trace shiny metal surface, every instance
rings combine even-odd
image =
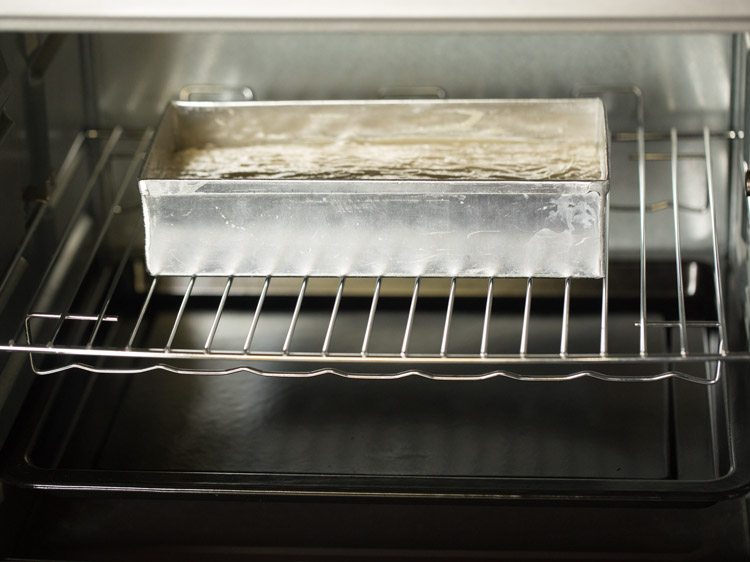
[[[669,129],[674,126],[681,132],[679,167],[681,204],[686,211],[682,216],[683,248],[686,259],[711,255],[710,228],[701,160],[689,155],[702,153],[700,135],[704,124],[716,132],[728,130],[732,68],[732,36],[711,34],[592,33],[590,27],[585,34],[540,33],[522,34],[397,33],[327,34],[105,34],[95,36],[100,111],[103,126],[153,127],[169,101],[176,99],[185,84],[222,84],[230,88],[250,85],[259,100],[374,99],[383,87],[440,85],[451,98],[566,98],[581,93],[617,90],[621,93],[604,93],[610,129],[624,143],[634,139],[639,122],[632,87],[636,83],[642,94],[642,114],[649,144],[646,166],[649,177],[647,222],[649,254],[653,259],[674,259],[672,223],[661,214],[671,198],[669,160]],[[631,147],[625,144],[613,152],[610,195],[612,206],[610,252],[616,257],[638,260],[639,234],[630,217],[638,211],[637,175],[633,164],[635,142]],[[715,186],[727,184],[728,143],[713,142]],[[719,197],[717,213],[723,216],[725,197]],[[724,248],[726,232],[720,228],[719,239]],[[744,128],[734,125],[733,135]]]
[[[647,390],[627,386],[614,407],[604,383],[574,383],[550,393],[512,381],[443,387],[429,381],[403,381],[394,386],[362,381],[342,384],[335,380],[321,380],[314,385],[237,375],[219,380],[185,380],[177,375],[160,375],[154,380],[134,380],[128,389],[96,467],[100,469],[326,473],[394,475],[488,476],[638,478],[667,478],[670,471],[664,451],[668,437],[665,387]],[[157,401],[169,396],[184,408],[162,408]],[[632,416],[633,423],[621,423],[624,416]],[[169,428],[181,427],[175,436]]]
[[[68,379],[90,387],[88,404],[69,443],[40,444],[29,456],[39,467],[50,467],[54,456],[44,449],[67,448],[56,468],[139,471],[233,472],[247,475],[273,473],[423,477],[603,478],[677,480],[683,477],[704,478],[727,469],[707,454],[689,454],[710,436],[706,388],[668,380],[650,385],[610,385],[601,381],[581,380],[562,385],[538,385],[499,379],[470,383],[407,379],[387,382],[342,380],[327,376],[308,380],[247,377],[240,373],[220,378],[190,377],[160,373],[137,377],[92,377],[78,373]],[[211,310],[198,307],[185,312],[174,347],[200,347],[215,318]],[[370,303],[362,302],[361,308],[343,310],[338,316],[337,345],[358,348]],[[285,338],[290,314],[271,302],[257,344],[265,346]],[[611,326],[617,349],[633,353],[639,348],[633,313],[614,313]],[[422,309],[419,325],[433,328],[415,331],[411,343],[417,350],[434,344],[433,337],[442,334],[444,312],[439,308]],[[215,333],[215,346],[229,347],[246,326],[246,311],[235,303],[224,312],[224,326]],[[319,327],[328,321],[328,310],[315,306],[295,329],[296,345],[306,347],[319,341]],[[149,319],[144,346],[157,346],[172,328],[174,317],[168,307],[158,306]],[[556,317],[541,315],[533,319],[539,334],[532,349],[556,349],[561,328]],[[575,321],[568,336],[571,349],[598,345],[597,317]],[[456,310],[452,325],[459,336],[451,350],[467,351],[475,344],[466,334],[479,329],[471,314]],[[658,373],[665,366],[615,365],[608,372],[626,377],[633,371]],[[381,349],[394,339],[388,330],[374,328],[370,338],[371,349]],[[652,334],[649,347],[657,354],[670,347],[664,331]],[[493,331],[509,349],[514,335],[502,323],[492,322]],[[399,325],[404,312],[386,308],[380,327]],[[674,452],[673,424],[693,437]],[[214,359],[207,358],[199,366],[213,367]],[[50,419],[47,432],[60,422]],[[672,400],[681,406],[676,412]]]
[[[603,276],[608,175],[607,136],[603,106],[599,100],[468,100],[345,102],[173,103],[167,109],[139,181],[146,227],[146,264],[152,275],[397,276],[525,277],[596,278]]]
[[[714,30],[737,31],[750,28],[750,8],[741,0],[718,0],[708,3],[698,0],[672,0],[656,3],[645,0],[632,0],[626,4],[613,0],[599,1],[557,2],[553,0],[534,0],[521,3],[499,3],[482,0],[471,0],[456,4],[445,0],[432,2],[384,0],[376,4],[363,1],[332,0],[311,4],[303,0],[277,0],[273,2],[244,4],[228,0],[216,0],[209,5],[197,0],[186,0],[177,5],[172,2],[139,0],[123,4],[108,5],[106,9],[91,0],[74,0],[62,4],[48,0],[32,0],[22,4],[6,0],[2,6],[4,15],[0,29],[35,31],[51,30],[100,31],[148,30],[154,31],[217,30],[221,31],[291,29],[308,31],[314,29],[338,29],[360,31],[370,29],[419,31],[441,29],[469,31],[490,30],[552,30],[569,29],[581,31],[600,30]]]
[[[706,176],[707,194],[709,205],[712,234],[713,266],[714,278],[715,302],[718,324],[719,352],[723,353],[727,348],[727,336],[726,315],[723,294],[722,257],[718,242],[717,213],[715,206],[715,194],[713,182],[711,151],[711,141],[709,128],[705,127],[703,131],[704,153],[706,160]]]
[[[672,129],[670,132],[672,172],[672,201],[673,219],[675,243],[675,257],[676,277],[678,296],[678,311],[680,335],[680,349],[683,354],[687,352],[687,333],[685,303],[685,295],[683,275],[683,269],[681,253],[681,235],[679,205],[679,197],[677,163],[678,157],[677,147],[678,145],[678,138],[676,130]]]
[[[450,548],[452,536],[474,550],[495,543],[527,557],[548,558],[550,552],[601,559],[607,541],[616,542],[619,556],[728,559],[729,528],[745,534],[742,508],[734,516],[704,503],[747,492],[747,362],[741,359],[748,346],[736,321],[744,314],[736,304],[747,284],[734,276],[746,263],[746,247],[721,232],[747,227],[721,211],[726,201],[740,199],[734,182],[720,177],[736,160],[721,158],[742,148],[742,142],[726,139],[727,116],[717,112],[711,135],[717,226],[706,230],[708,200],[691,200],[692,195],[706,195],[701,155],[702,127],[675,121],[644,124],[647,187],[648,359],[638,357],[638,236],[612,241],[631,253],[635,271],[613,262],[611,294],[602,286],[601,302],[572,280],[568,299],[539,280],[520,280],[521,287],[530,287],[527,351],[531,358],[550,353],[546,366],[519,361],[517,370],[538,381],[542,371],[567,375],[578,367],[560,356],[565,299],[569,306],[568,353],[598,348],[590,335],[602,333],[600,370],[618,380],[681,371],[711,381],[719,344],[714,305],[727,309],[728,354],[721,379],[707,387],[675,380],[628,386],[585,380],[555,385],[496,380],[465,384],[411,379],[390,382],[341,380],[326,377],[304,380],[235,376],[212,378],[162,374],[97,376],[72,370],[53,377],[39,377],[14,430],[12,458],[3,454],[3,507],[10,505],[18,485],[34,512],[8,518],[29,525],[14,555],[36,559],[70,556],[103,559],[106,548],[127,557],[137,543],[211,543],[201,554],[214,555],[226,544],[231,556],[240,557],[243,541],[354,546],[357,536],[380,548],[373,536],[379,521],[402,533],[385,545],[400,550],[421,531],[424,545]],[[100,250],[80,292],[90,296],[92,285],[103,287],[95,300],[76,299],[48,356],[34,355],[42,369],[84,361],[96,368],[149,368],[162,359],[107,355],[106,350],[123,348],[142,304],[141,327],[130,347],[162,346],[174,322],[187,279],[143,279],[137,254],[133,273],[126,253]],[[249,324],[257,321],[255,350],[279,346],[288,332],[295,301],[278,302],[277,292],[299,291],[300,279],[256,281],[268,297],[262,318],[252,317],[257,301],[247,297],[246,280],[219,278],[192,290],[172,345],[205,353],[188,361],[167,355],[168,362],[213,372],[236,363],[221,363],[205,349],[239,348]],[[467,299],[460,278],[454,294],[447,356],[429,367],[436,373],[469,372],[451,353],[503,353],[506,338],[515,357],[524,300],[498,280],[475,280],[482,299]],[[441,301],[426,298],[430,283],[408,278],[401,283],[415,298],[394,304],[388,278],[383,280],[367,352],[397,352],[404,343],[401,329],[411,324],[408,351],[438,353],[443,338],[450,281],[443,280]],[[353,303],[346,279],[332,279],[323,291],[310,278],[288,350],[309,349],[340,353],[344,338],[358,353],[374,287],[368,287],[367,300]],[[674,276],[661,277],[664,266],[677,271],[671,215],[682,219],[687,356],[699,363],[656,361],[678,355],[679,310]],[[74,285],[102,222],[78,244],[66,243],[65,257],[81,256],[62,280]],[[725,286],[723,307],[711,282],[714,232],[724,264],[717,279]],[[638,234],[639,213],[618,210],[622,234]],[[116,178],[129,161],[130,147],[118,142],[111,170]],[[66,309],[48,298],[44,323],[51,332]],[[635,168],[635,143],[622,139],[616,143],[626,165]],[[625,180],[618,194],[637,204],[637,183]],[[550,512],[550,504],[584,504],[580,519],[576,508]],[[263,372],[290,367],[274,361],[254,363]],[[347,495],[355,497],[359,517],[341,508]],[[296,504],[293,496],[328,496],[319,503]],[[676,182],[681,203],[662,208]],[[408,497],[433,498],[416,514]],[[125,199],[118,212],[133,218],[133,199]],[[675,502],[703,502],[699,508],[676,510]],[[672,125],[679,131],[676,151],[668,143]],[[39,331],[34,350],[46,345],[45,329]],[[89,348],[88,358],[74,357],[73,347]],[[377,375],[383,364],[361,364]],[[269,63],[278,74],[283,55]],[[730,132],[742,132],[733,118]],[[314,303],[322,291],[329,300]]]
[[[256,34],[102,34],[93,36],[102,126],[154,127],[168,102],[179,98],[180,89],[190,84],[210,84],[233,88],[252,87],[256,100],[376,99],[383,89],[441,86],[449,98],[487,99],[504,98],[569,98],[588,88],[607,89],[637,84],[642,92],[644,124],[650,133],[676,127],[682,132],[699,131],[705,124],[718,131],[727,128],[731,86],[732,36],[716,34],[597,33],[590,26],[585,34],[544,33],[516,34],[407,33],[307,34],[262,33]],[[633,95],[621,94],[607,97],[610,130],[634,132],[637,126]]]
[[[639,350],[641,355],[647,354],[647,293],[646,295],[647,285],[646,222],[646,190],[645,167],[645,148],[644,129],[640,125],[637,131],[637,146],[639,209],[640,253],[640,287],[639,291],[640,297],[640,343]]]
[[[74,369],[108,373],[165,370],[177,373],[229,374],[242,372],[287,377],[311,377],[329,373],[351,378],[395,379],[413,375],[436,379],[484,380],[495,376],[527,381],[562,381],[588,377],[611,381],[656,381],[670,377],[708,385],[719,382],[728,364],[750,360],[750,353],[741,341],[729,336],[723,352],[718,345],[726,338],[709,338],[682,354],[681,348],[633,354],[623,349],[608,333],[612,302],[605,282],[592,280],[492,279],[492,294],[488,294],[489,279],[365,278],[191,278],[157,277],[146,283],[134,272],[143,300],[126,296],[126,309],[118,309],[119,295],[127,286],[124,268],[114,265],[101,271],[92,269],[90,261],[85,283],[117,288],[104,308],[71,308],[69,313],[34,312],[27,317],[27,344],[12,340],[0,350],[32,353],[32,367],[39,373],[54,373]],[[687,262],[685,325],[688,335],[699,332],[709,335],[721,329],[727,334],[737,334],[736,326],[714,312],[726,307],[711,284],[724,279],[710,253],[702,262]],[[634,317],[632,331],[649,339],[679,326],[675,258],[660,267],[650,259],[643,263],[657,278],[648,277],[650,302],[646,323]],[[205,298],[211,298],[211,322],[198,347],[185,349],[173,346],[182,328],[182,320],[194,306],[205,306]],[[177,290],[178,298],[171,304],[174,314],[168,336],[155,347],[144,347],[141,339],[157,301]],[[354,348],[341,347],[340,314],[360,302],[365,296],[369,313],[361,317],[360,343]],[[289,294],[290,288],[296,297],[281,338],[268,340],[268,302]],[[224,327],[226,312],[246,298],[245,325],[230,349],[215,345]],[[556,348],[540,348],[538,342],[550,336],[537,323],[538,307],[558,299]],[[572,344],[569,339],[581,319],[590,324],[591,298],[596,300],[598,345],[585,348]],[[615,274],[616,294],[639,298],[638,275],[631,280]],[[439,323],[427,322],[420,309],[428,303],[435,307],[436,297],[446,299]],[[298,328],[313,321],[320,342],[300,346]],[[622,376],[611,370],[616,363],[658,366],[657,371],[641,371]],[[662,143],[663,134],[643,133],[645,148],[631,165],[635,169],[644,161],[652,143]],[[112,221],[105,221],[94,240],[119,221],[133,223],[115,201]],[[394,336],[387,345],[373,346],[373,336],[383,329]],[[329,298],[323,322],[308,307],[318,305]],[[433,338],[434,346],[415,347],[415,338]],[[123,171],[133,170],[143,153],[138,150]],[[629,215],[632,224],[640,224],[641,214]],[[115,329],[124,339],[105,339]],[[404,324],[389,315],[400,309]],[[633,142],[627,139],[613,145],[628,148]],[[468,347],[456,347],[456,341],[472,341]],[[686,134],[677,137],[689,143],[696,139]],[[714,157],[711,143],[703,157]],[[213,368],[197,367],[207,359]],[[671,172],[675,162],[662,163]],[[715,193],[714,210],[722,198]],[[58,356],[54,361],[43,360],[46,355]],[[469,323],[457,327],[458,317]],[[478,296],[482,299],[479,307],[472,304]],[[690,211],[679,208],[682,219]],[[91,330],[101,332],[92,341]],[[679,150],[667,153],[679,158]],[[133,366],[131,359],[145,360]],[[673,272],[664,278],[665,267]]]

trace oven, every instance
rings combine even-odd
[[[44,1],[6,7],[0,38],[0,165],[3,181],[0,250],[0,470],[3,555],[15,559],[232,559],[401,558],[732,559],[749,555],[745,499],[750,483],[748,192],[747,101],[750,7],[728,1],[711,5],[581,4],[561,10],[542,1],[522,7],[435,4],[310,6],[295,1],[265,6],[136,4],[112,8],[79,1],[63,8]],[[143,212],[137,182],[164,107],[172,100],[199,101],[412,99],[601,98],[608,119],[611,175],[604,278],[392,277],[150,275],[144,260]]]

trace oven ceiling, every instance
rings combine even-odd
[[[650,0],[583,0],[563,2],[556,0],[535,0],[504,2],[485,0],[468,0],[458,3],[448,0],[328,0],[313,2],[306,0],[277,0],[273,2],[238,2],[234,0],[137,0],[129,2],[102,2],[98,0],[73,0],[66,2],[51,0],[0,0],[0,29],[9,30],[134,31],[173,31],[206,30],[222,31],[264,29],[305,30],[375,30],[392,29],[416,31],[457,30],[504,30],[521,31],[558,30],[611,31],[622,30],[668,30],[741,31],[750,29],[750,3],[745,0],[665,0],[661,2]]]

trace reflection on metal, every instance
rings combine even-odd
[[[131,171],[126,173],[109,210],[91,233],[92,259],[84,260],[87,271],[82,288],[95,281],[101,282],[104,297],[97,310],[76,310],[78,298],[63,312],[40,309],[29,313],[26,320],[26,342],[9,341],[0,350],[29,353],[33,369],[42,375],[77,369],[102,373],[140,373],[162,370],[178,373],[219,375],[239,372],[287,377],[306,377],[327,374],[355,378],[390,379],[415,376],[437,379],[481,380],[497,376],[526,381],[563,381],[586,377],[618,382],[641,382],[675,378],[701,384],[713,384],[720,378],[728,362],[750,361],[748,349],[729,349],[731,326],[726,323],[720,248],[717,234],[716,204],[722,193],[715,188],[711,165],[715,133],[703,131],[706,172],[705,183],[712,219],[711,253],[707,257],[714,287],[707,291],[698,286],[699,263],[691,261],[683,267],[679,254],[682,239],[678,198],[680,178],[675,172],[679,144],[695,135],[669,132],[673,199],[674,236],[679,255],[672,260],[675,276],[683,276],[682,282],[659,288],[675,300],[675,319],[644,315],[634,326],[644,344],[651,337],[674,329],[687,335],[704,334],[704,345],[683,343],[679,336],[674,350],[652,350],[645,346],[642,353],[613,352],[607,349],[608,279],[598,281],[601,298],[601,343],[594,349],[572,349],[569,340],[581,315],[595,293],[575,288],[592,281],[488,278],[431,280],[414,277],[401,280],[411,296],[394,296],[385,289],[391,278],[283,279],[264,277],[254,279],[189,277],[147,279],[141,293],[129,293],[127,252],[114,257],[101,242],[114,224],[127,218],[116,210],[125,186],[135,187]],[[267,346],[268,339],[255,337],[264,332],[263,317],[280,313],[267,305],[277,283],[282,286],[295,282],[298,292],[282,343],[276,349],[250,349]],[[94,194],[97,177],[114,154],[122,154],[126,147],[138,144],[127,170],[137,169],[149,136],[123,138],[121,130],[104,132],[105,160],[95,168],[75,209],[83,209]],[[555,297],[562,304],[560,349],[541,352],[534,348],[539,337],[536,309]],[[435,303],[438,295],[448,304],[432,352],[425,352],[414,343],[423,340],[418,303]],[[361,348],[339,351],[336,330],[343,311],[349,313],[354,305],[361,310],[364,335]],[[214,344],[227,311],[246,310],[249,331],[235,350]],[[295,345],[296,328],[320,314],[321,297],[330,299],[330,309],[324,310],[318,350],[298,351]],[[184,349],[178,333],[182,321],[194,305],[209,315],[199,346]],[[372,335],[378,332],[377,318],[397,306],[403,313],[403,325],[388,324],[387,330],[397,332],[394,348],[384,350]],[[156,312],[165,313],[170,317],[163,342],[145,347],[142,342]],[[462,349],[475,349],[472,353],[451,353],[449,341],[467,336],[457,328],[469,316],[477,323],[476,343],[462,341]],[[710,297],[716,314],[701,315],[682,302],[699,294]],[[514,328],[521,343],[515,352],[496,353],[501,326],[504,338]],[[636,369],[632,375],[612,368],[616,365],[652,365],[652,369]],[[236,291],[238,283],[256,283],[255,297]],[[179,299],[160,292],[160,286],[180,284]],[[641,155],[654,135],[644,130],[641,135]],[[462,290],[462,285],[482,287],[480,298]],[[513,328],[504,310],[512,304],[516,311]],[[216,293],[200,292],[202,282],[216,285]],[[86,143],[78,137],[71,150],[76,154]],[[206,308],[206,294],[216,294],[213,308]],[[641,213],[630,216],[634,227],[643,223]],[[525,291],[508,291],[505,284],[525,286]],[[94,268],[95,256],[112,266]],[[530,366],[546,367],[544,374],[529,370]],[[69,231],[58,243],[63,248],[71,235]],[[705,366],[705,374],[696,374],[695,366]],[[73,153],[67,160],[69,168],[77,158]],[[643,269],[653,265],[643,257]],[[115,328],[122,337],[110,338]],[[350,283],[358,289],[349,292]]]
[[[255,99],[254,91],[249,86],[230,86],[215,84],[197,84],[184,86],[180,91],[178,96],[181,101],[251,101]]]
[[[174,102],[167,107],[139,180],[146,230],[146,262],[150,274],[161,276],[199,275],[349,277],[479,277],[602,278],[605,258],[604,238],[609,183],[607,130],[603,104],[597,99],[571,99],[457,100],[296,101],[290,102]]]

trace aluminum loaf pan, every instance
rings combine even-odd
[[[433,100],[289,102],[173,102],[167,107],[139,180],[145,222],[147,267],[153,275],[401,276],[602,277],[605,271],[608,182],[608,140],[604,107],[599,99],[562,100]]]

